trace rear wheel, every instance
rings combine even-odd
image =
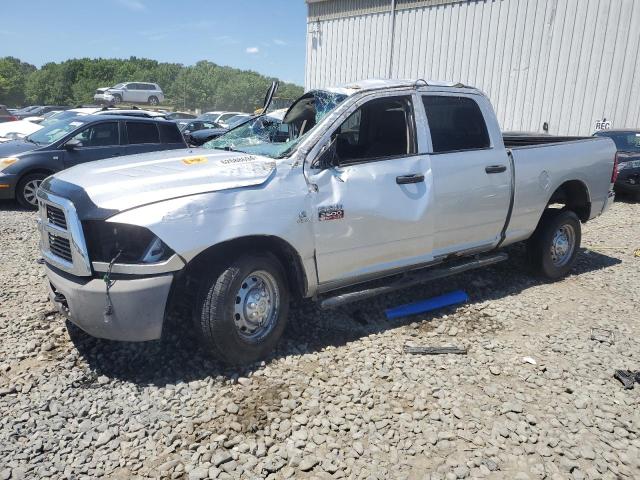
[[[581,243],[581,222],[574,212],[566,210],[548,210],[544,213],[539,225],[528,243],[528,253],[530,264],[537,273],[549,279],[557,279],[566,275],[572,268]]]
[[[154,105],[154,106],[159,104],[159,101],[157,97],[155,96],[151,96],[150,98],[149,96],[148,102],[150,105]]]
[[[19,204],[25,208],[33,210],[37,209],[37,201],[36,192],[42,182],[48,175],[40,173],[26,175],[26,176],[21,179],[16,188],[16,198]]]
[[[199,336],[212,353],[225,362],[231,364],[247,364],[263,358],[274,349],[286,325],[289,305],[289,293],[283,268],[279,261],[271,255],[249,254],[238,257],[205,278],[198,294],[194,311],[194,322]]]

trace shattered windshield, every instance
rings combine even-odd
[[[243,124],[221,136],[205,144],[204,148],[238,151],[253,154],[263,155],[273,158],[281,158],[288,155],[302,139],[310,133],[320,120],[339,105],[347,96],[343,94],[317,90],[308,92],[297,100],[287,113],[286,118],[287,122],[283,124],[283,118],[273,112]]]

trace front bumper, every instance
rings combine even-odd
[[[92,336],[111,340],[126,341],[145,341],[159,339],[161,335],[167,303],[174,275],[170,273],[154,276],[129,278],[116,280],[110,290],[109,294],[112,307],[112,315],[106,317],[105,312],[108,303],[105,283],[102,279],[76,277],[64,274],[46,264],[45,269],[49,282],[49,296],[60,312],[66,315],[70,321]]]
[[[10,174],[4,174],[0,172],[0,200],[9,199],[15,199],[15,189],[17,181],[17,176]]]
[[[109,94],[95,94],[93,98],[94,98],[94,102],[100,104],[104,103],[109,104],[114,102],[114,98],[113,95]]]

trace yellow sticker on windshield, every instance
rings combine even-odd
[[[207,157],[201,156],[197,156],[199,157],[195,157],[183,158],[182,162],[187,165],[191,165],[198,164],[207,163],[208,160]]]

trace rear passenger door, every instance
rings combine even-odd
[[[162,150],[161,145],[159,131],[156,123],[131,120],[125,120],[126,143],[124,146],[125,155],[128,155],[153,151]]]
[[[104,122],[91,124],[71,138],[80,142],[79,146],[72,149],[63,148],[63,161],[65,168],[69,168],[78,164],[118,156],[122,154],[122,147],[120,144],[120,137],[118,121],[106,121]]]
[[[509,208],[511,188],[511,171],[506,151],[502,144],[493,146],[485,120],[493,115],[487,102],[478,103],[474,98],[452,94],[429,94],[422,97],[432,143],[431,162],[435,197],[434,210],[435,226],[434,245],[434,257],[460,251],[489,248],[498,241]]]

